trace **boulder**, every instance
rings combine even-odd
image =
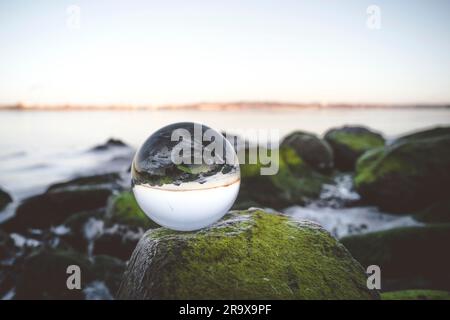
[[[131,255],[144,231],[138,232],[131,230],[126,226],[122,225],[116,225],[112,227],[104,230],[103,229],[103,233],[96,238],[94,244],[93,253],[97,255],[108,255],[126,261],[130,259]]]
[[[107,256],[95,256],[91,258],[83,254],[70,250],[55,249],[42,247],[36,250],[23,259],[23,261],[15,266],[17,274],[19,274],[14,299],[36,299],[40,300],[45,299],[86,299],[86,294],[85,289],[89,287],[93,282],[100,282],[105,284],[106,290],[110,292],[112,297],[117,292],[125,267],[125,263],[115,258]],[[67,287],[67,279],[70,275],[67,272],[67,267],[71,265],[75,265],[80,267],[81,279],[81,290],[69,290]]]
[[[108,150],[112,148],[119,147],[129,147],[127,144],[122,141],[118,139],[110,138],[103,144],[98,145],[91,148],[91,151],[103,151]]]
[[[284,138],[281,144],[282,147],[286,146],[292,148],[298,156],[304,160],[309,165],[316,170],[325,173],[329,173],[333,168],[333,151],[329,144],[315,135],[311,133],[300,131],[295,131]]]
[[[103,221],[105,214],[104,208],[95,210],[79,212],[72,215],[63,222],[63,225],[70,229],[67,233],[60,236],[63,241],[72,248],[79,252],[87,254],[89,251],[89,244],[93,242],[96,237],[103,232],[104,223]]]
[[[438,129],[431,137],[429,131],[423,139],[421,133],[405,138],[400,138],[397,142],[385,147],[372,150],[364,154],[358,161],[354,181],[356,189],[361,195],[364,201],[378,206],[386,210],[394,212],[412,212],[424,209],[435,203],[450,197],[450,188],[446,187],[450,185],[450,138],[450,134],[437,135]]]
[[[400,228],[343,238],[341,241],[356,259],[365,267],[372,265],[377,265],[381,268],[382,284],[382,290],[428,289],[445,290],[450,290],[450,257],[448,253],[448,243],[450,243],[450,224],[445,224],[420,227],[410,227]]]
[[[121,188],[121,179],[120,174],[116,173],[108,173],[104,174],[89,176],[85,176],[79,177],[66,181],[54,184],[50,186],[47,190],[47,192],[52,192],[67,191],[87,189],[97,189],[101,188],[106,189],[117,190]]]
[[[80,267],[81,273],[81,288],[85,287],[88,282],[94,280],[94,275],[91,262],[84,255],[71,251],[67,251],[46,249],[42,249],[35,252],[26,258],[23,263],[19,268],[20,276],[17,284],[15,298],[20,300],[25,299],[85,299],[82,290],[68,290],[66,282],[69,275],[66,273],[68,265],[76,265]]]
[[[379,298],[378,293],[367,289],[365,272],[340,243],[318,225],[307,221],[295,222],[281,214],[270,214],[260,209],[242,211],[232,211],[220,221],[210,227],[194,232],[177,232],[162,228],[148,230],[138,244],[130,260],[118,293],[119,298],[126,299],[373,299]]]
[[[266,152],[278,152],[280,157],[274,156],[274,160],[279,171],[273,175],[262,175],[261,170],[263,166],[258,158],[257,164],[248,163],[248,161],[240,166],[241,174],[241,185],[240,190],[234,209],[245,209],[249,206],[258,206],[269,207],[279,209],[292,205],[306,203],[312,199],[316,199],[320,194],[324,183],[333,183],[332,179],[325,175],[321,174],[303,160],[295,151],[292,147],[287,146],[283,146],[278,150],[270,150]],[[248,149],[247,154],[260,152],[254,149]]]
[[[367,151],[384,145],[385,141],[382,135],[364,127],[356,126],[343,126],[343,127],[331,129],[325,133],[324,139],[331,145],[333,150],[335,166],[339,169],[345,171],[352,171],[359,156],[360,156]]]
[[[0,211],[4,209],[11,201],[12,203],[12,198],[7,192],[0,188]]]
[[[94,189],[90,190],[82,190],[70,191],[50,192],[28,198],[23,201],[16,210],[16,215],[0,226],[4,231],[23,233],[30,229],[43,229],[62,224],[68,217],[75,213],[90,210],[97,209],[106,206],[107,201],[112,192],[110,189]]]
[[[434,203],[425,209],[422,210],[414,215],[415,219],[422,222],[431,223],[450,223],[450,199],[446,199],[439,202]]]

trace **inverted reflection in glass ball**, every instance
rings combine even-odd
[[[232,206],[238,193],[240,184],[240,173],[237,155],[228,140],[215,130],[200,124],[189,122],[171,124],[162,128],[151,135],[137,151],[132,164],[132,185],[134,194],[141,209],[154,221],[162,226],[179,231],[187,231],[201,229],[219,220]]]

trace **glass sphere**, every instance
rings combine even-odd
[[[145,212],[147,216],[160,225],[174,230],[185,231],[197,230],[212,224],[225,215],[234,203],[240,187],[240,174],[238,158],[235,151],[229,141],[218,132],[206,126],[190,122],[183,122],[166,126],[153,133],[143,144],[136,153],[131,167],[133,192],[141,209]]]

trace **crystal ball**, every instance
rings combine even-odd
[[[224,216],[232,206],[238,194],[240,185],[240,172],[238,158],[234,149],[228,140],[220,133],[204,125],[190,122],[170,124],[158,130],[149,137],[138,150],[133,160],[131,169],[132,181],[132,189],[138,204],[148,217],[160,225],[177,231],[188,231],[200,229],[210,225]]]

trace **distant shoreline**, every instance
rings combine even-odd
[[[270,102],[233,102],[229,103],[205,103],[187,104],[173,105],[151,106],[115,106],[59,105],[46,106],[26,105],[21,104],[0,106],[0,111],[181,111],[185,110],[204,111],[242,111],[253,110],[257,111],[262,110],[287,111],[311,109],[450,109],[450,103],[446,104],[330,104],[308,103],[292,103]]]

